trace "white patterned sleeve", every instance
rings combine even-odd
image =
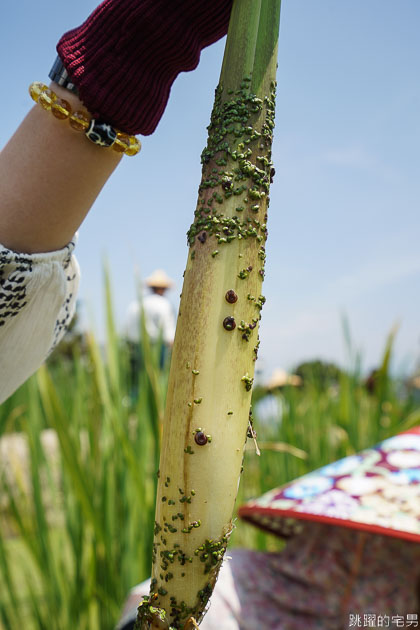
[[[29,376],[35,372],[62,337],[75,311],[76,299],[80,275],[78,264],[73,254],[75,239],[62,249],[50,253],[30,254],[17,253],[0,245],[0,403],[12,394]]]

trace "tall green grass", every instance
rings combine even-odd
[[[107,325],[106,344],[100,348],[93,335],[87,335],[85,351],[75,350],[74,358],[44,367],[0,409],[0,435],[19,430],[27,439],[28,453],[26,461],[15,461],[12,470],[0,469],[0,627],[6,630],[112,630],[117,620],[126,594],[133,585],[150,575],[156,477],[167,374],[158,367],[159,350],[149,344],[143,325],[143,367],[138,376],[138,395],[133,396],[128,348],[116,331],[109,281],[106,276],[105,293]],[[363,385],[358,361],[354,362],[353,369],[342,373],[338,386],[324,389],[315,380],[298,389],[289,387],[273,393],[278,399],[281,416],[265,422],[258,422],[258,405],[253,405],[261,453],[259,458],[250,439],[240,491],[240,501],[259,494],[329,462],[357,451],[420,422],[420,411],[409,397],[403,397],[388,372],[393,338],[389,336],[379,370],[376,394],[371,396]],[[238,521],[233,537],[233,545],[264,549],[278,548],[278,540]],[[55,458],[44,445],[43,430],[53,429],[59,443]],[[257,388],[254,395],[255,403],[267,393]]]
[[[0,626],[11,630],[20,628],[62,630],[73,628],[95,630],[113,629],[129,587],[150,574],[156,480],[159,457],[160,419],[164,401],[162,377],[150,348],[143,348],[148,369],[139,374],[138,398],[131,398],[128,348],[117,335],[112,310],[109,283],[106,279],[107,340],[103,350],[91,334],[87,339],[87,353],[55,367],[52,373],[44,366],[16,397],[19,402],[19,417],[7,408],[9,416],[3,417],[1,427],[10,428],[16,419],[28,442],[27,489],[4,473],[0,482],[3,502],[2,529],[7,535],[0,535]],[[47,427],[54,429],[58,438],[58,459],[48,458],[41,444],[41,431]]]

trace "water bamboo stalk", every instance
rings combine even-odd
[[[202,154],[203,169],[194,221],[188,233],[189,253],[185,272],[167,395],[157,497],[151,593],[140,606],[136,628],[143,630],[155,628],[185,629],[198,627],[215,584],[232,527],[232,514],[237,493],[247,435],[252,435],[249,419],[255,360],[258,352],[258,327],[264,299],[261,290],[264,273],[270,183],[274,174],[271,158],[280,7],[280,0],[234,0],[219,86],[216,90],[207,145]]]

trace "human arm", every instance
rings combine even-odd
[[[77,264],[71,254],[72,244],[67,247],[101,189],[120,160],[120,156],[111,150],[96,146],[70,128],[68,121],[57,119],[37,105],[28,114],[0,155],[0,244],[0,320],[0,401],[4,399],[40,365],[47,355],[51,345],[57,342],[73,312],[78,279]],[[99,20],[112,25],[112,31],[118,40],[118,49],[108,38],[104,50],[96,48],[87,60],[79,56],[73,40],[63,36],[62,42],[68,41],[72,50],[62,51],[63,60],[69,65],[72,59],[78,59],[75,83],[83,94],[81,98],[53,84],[56,94],[70,103],[72,109],[83,109],[124,131],[148,134],[155,128],[165,107],[172,82],[179,71],[196,67],[201,48],[222,36],[227,23],[231,0],[219,0],[208,6],[204,0],[183,0],[182,5],[187,12],[200,8],[202,14],[190,21],[188,33],[196,33],[196,26],[211,24],[194,41],[192,57],[186,38],[181,51],[178,35],[181,23],[168,19],[165,9],[174,6],[171,0],[107,0],[95,11],[92,29],[84,23],[80,31],[86,38],[79,50],[88,51],[95,43],[94,30],[104,31]],[[136,42],[145,43],[145,38],[138,35],[144,25],[142,10],[148,8],[153,10],[148,19],[147,25],[159,24],[161,30],[151,29],[145,52],[154,58],[153,72],[146,77],[140,69],[150,67],[136,49]],[[118,61],[117,68],[113,65],[113,76],[118,82],[118,102],[111,98],[113,107],[109,110],[110,96],[117,92],[108,77],[102,90],[99,106],[92,96],[97,96],[98,76],[104,78],[104,70],[111,65],[114,52]],[[113,17],[113,10],[128,6],[136,16],[134,32],[128,38],[127,29],[134,22],[129,14],[127,23],[117,24]],[[214,10],[224,13],[216,24],[216,32],[211,25]],[[164,71],[168,60],[172,60],[171,73]],[[123,114],[123,118],[115,118],[115,112]],[[190,58],[186,68],[185,55]],[[179,55],[173,54],[179,47]]]
[[[105,0],[80,26],[64,34],[57,47],[60,56],[82,98],[54,84],[52,89],[75,109],[82,109],[125,132],[147,135],[155,129],[165,108],[172,83],[180,71],[193,69],[198,64],[201,49],[220,38],[227,30],[232,0],[216,0],[209,5],[205,0]],[[65,121],[59,121],[39,107],[34,107],[0,155],[0,185],[2,192],[0,207],[0,242],[10,248],[30,253],[54,250],[63,246],[71,239],[106,181],[121,159],[115,152],[96,147],[74,132]]]
[[[0,200],[0,242],[6,247],[14,251],[28,253],[48,252],[60,249],[70,242],[109,177],[120,161],[121,154],[97,146],[81,137],[64,121],[58,120],[39,106],[35,106],[30,111],[8,143],[0,154],[0,188],[2,192]],[[53,83],[54,93],[68,101],[74,110],[87,110],[77,96]]]
[[[106,181],[121,159],[121,155],[94,145],[37,105],[30,111],[0,155],[0,251],[0,403],[10,396],[43,362],[53,347],[59,342],[74,314],[79,281],[79,267],[73,254],[75,233]],[[73,110],[85,109],[77,96],[54,84],[55,93],[69,102]]]

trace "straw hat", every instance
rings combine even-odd
[[[288,374],[285,370],[277,368],[273,372],[270,379],[266,385],[267,389],[273,389],[278,387],[282,387],[287,385],[294,386],[299,386],[302,384],[302,380],[300,376],[293,374]]]
[[[420,542],[420,426],[379,443],[376,446],[323,467],[281,487],[272,490],[255,500],[248,502],[239,509],[239,516],[256,526],[286,538],[299,532],[302,521],[313,521],[356,529],[413,541]]]
[[[150,287],[163,288],[169,289],[175,284],[164,271],[159,269],[154,271],[145,281],[146,285]]]
[[[408,383],[409,385],[410,386],[417,389],[420,389],[420,375],[416,375],[410,379]]]

